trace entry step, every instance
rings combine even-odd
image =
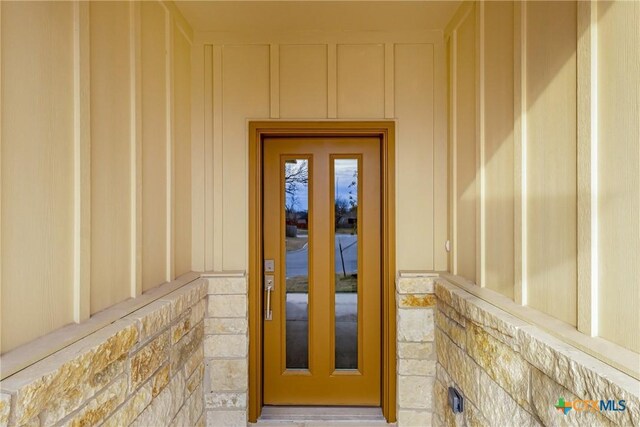
[[[306,427],[317,426],[358,426],[379,425],[383,426],[388,425],[379,407],[349,407],[287,406],[264,406],[261,415],[256,425],[257,427],[278,426],[302,426]]]

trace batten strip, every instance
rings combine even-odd
[[[328,92],[327,96],[328,106],[328,118],[332,119],[337,117],[337,46],[335,43],[327,44],[327,62],[328,70],[327,74],[328,82],[327,86]]]
[[[205,75],[204,71],[205,45],[196,45],[191,48],[192,74],[192,104],[191,131],[192,137],[191,146],[192,200],[192,259],[191,270],[196,271],[205,271],[205,187],[205,172],[208,168],[205,153],[205,138],[204,134],[205,114],[205,103],[204,99]]]
[[[443,40],[434,45],[434,101],[433,158],[435,159],[433,173],[434,190],[433,195],[434,216],[433,231],[433,269],[437,271],[448,270],[448,254],[446,250],[446,242],[448,238],[448,198],[447,185],[448,177],[447,173],[448,167],[447,162],[436,160],[448,158],[447,123],[447,113],[446,108],[447,104],[446,45]]]
[[[475,9],[476,31],[476,166],[478,173],[476,183],[476,281],[480,287],[486,286],[486,242],[486,181],[485,166],[486,162],[485,155],[485,39],[484,16],[485,6],[484,2],[478,2]]]
[[[165,92],[165,99],[166,147],[166,201],[165,205],[166,213],[166,267],[165,280],[168,282],[173,280],[174,276],[174,265],[175,259],[174,255],[175,235],[174,219],[175,215],[174,206],[175,179],[174,178],[174,133],[173,78],[173,19],[169,10],[165,10]]]
[[[395,79],[394,70],[394,43],[385,43],[384,47],[385,51],[384,57],[385,65],[385,70],[384,74],[385,82],[385,93],[384,97],[385,107],[385,118],[394,118],[395,114],[394,95],[394,77]]]
[[[216,271],[223,271],[223,259],[224,243],[222,238],[223,234],[223,212],[224,190],[223,179],[224,181],[223,168],[223,119],[224,115],[223,100],[223,84],[224,80],[223,71],[223,46],[213,46],[213,55],[212,59],[213,73],[213,85],[210,92],[212,97],[213,108],[211,112],[213,119],[212,157],[206,157],[212,160],[212,175],[213,185],[206,187],[211,189],[208,196],[211,197],[213,209],[207,212],[213,212],[213,227],[210,238],[213,250],[211,260],[212,264],[207,264],[207,270],[212,269]],[[208,213],[208,218],[212,215]]]
[[[458,32],[455,28],[450,37],[450,66],[451,78],[450,83],[451,87],[450,92],[450,116],[451,138],[451,219],[452,223],[451,228],[451,240],[453,244],[451,250],[451,270],[454,275],[458,275],[458,247],[459,243],[458,238],[458,205],[457,201],[458,183],[458,152],[457,129],[457,76]]]
[[[577,202],[578,272],[577,327],[579,331],[591,336],[597,336],[598,328],[598,191],[597,148],[598,148],[597,91],[597,4],[589,2],[578,2],[577,9],[578,16],[577,29],[578,33],[577,58],[577,149],[577,179],[578,191]]]
[[[204,45],[204,56],[204,155],[205,171],[204,192],[205,204],[204,208],[205,218],[204,230],[205,238],[204,263],[204,270],[209,271],[214,269],[214,261],[216,254],[214,246],[219,239],[215,239],[214,231],[217,214],[214,210],[215,203],[214,199],[216,188],[214,188],[214,174],[217,157],[214,153],[216,134],[220,131],[218,128],[221,124],[221,120],[218,119],[218,115],[214,115],[217,105],[214,105],[214,78],[218,77],[214,75],[214,50],[216,51],[216,55],[221,56],[220,47],[214,47],[210,45]]]
[[[0,52],[0,127],[2,124],[2,104],[3,106],[2,97],[2,61],[2,55]],[[2,305],[2,291],[1,293],[2,285],[2,247],[1,243],[0,244],[0,308]],[[0,242],[2,241],[2,184],[0,181]],[[2,175],[2,133],[0,130],[0,178]],[[0,46],[2,46],[2,3],[0,3]],[[0,321],[2,321],[2,317],[0,314]],[[1,350],[1,344],[0,346],[0,352]]]
[[[279,107],[280,105],[280,82],[279,71],[280,67],[279,54],[279,44],[271,44],[270,47],[270,118],[275,119],[280,117]]]

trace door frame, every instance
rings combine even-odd
[[[395,122],[390,120],[382,121],[249,121],[249,314],[249,422],[256,422],[262,410],[262,296],[262,198],[262,146],[265,138],[288,136],[298,137],[321,136],[325,137],[340,136],[358,136],[379,137],[381,146],[380,159],[382,214],[381,282],[382,286],[382,400],[382,413],[389,423],[396,422],[396,334],[395,265]]]
[[[317,136],[332,137],[352,137],[363,136],[380,138],[381,146],[381,161],[382,241],[381,277],[382,291],[382,364],[382,388],[381,404],[383,413],[388,423],[396,422],[396,313],[395,290],[395,122],[391,120],[376,121],[249,121],[248,147],[249,161],[249,258],[248,280],[249,374],[248,407],[249,422],[256,422],[262,410],[263,375],[262,368],[263,333],[262,328],[262,302],[264,293],[262,289],[262,192],[262,170],[263,142],[265,138],[286,136],[301,137]]]

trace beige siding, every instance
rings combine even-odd
[[[379,118],[384,117],[384,45],[337,45],[337,113],[339,118]]]
[[[1,232],[2,274],[1,279],[2,307],[2,352],[73,321],[73,143],[74,139],[73,34],[73,3],[2,3],[1,39],[2,83],[1,167],[2,215]]]
[[[1,130],[1,305],[0,318],[2,342],[0,352],[4,353],[67,324],[86,320],[91,314],[141,293],[142,258],[145,253],[145,290],[161,284],[169,275],[168,263],[174,254],[177,274],[190,270],[191,221],[190,202],[190,96],[190,30],[172,7],[161,2],[146,3],[112,2],[1,2]],[[186,33],[175,31],[173,41],[163,30],[170,25],[183,27]],[[173,85],[176,105],[169,110],[167,91]],[[170,181],[172,168],[179,178]],[[166,204],[171,193],[174,205]],[[173,67],[167,60],[181,61]],[[167,135],[173,135],[173,150]]]
[[[433,194],[434,188],[434,86],[434,47],[429,44],[397,44],[395,48],[395,113],[399,121],[398,136],[401,143],[398,147],[398,163],[404,165],[397,173],[397,215],[399,224],[412,224],[412,233],[398,234],[397,269],[411,269],[413,265],[426,269],[433,269],[434,261],[434,215],[433,200],[424,196]],[[416,235],[424,236],[418,241],[414,241]]]
[[[577,272],[577,234],[576,129],[576,4],[571,2],[534,2],[527,4],[526,37],[526,103],[527,107],[526,162],[527,239],[526,254],[527,301],[530,306],[576,326]]]
[[[174,137],[173,143],[174,161],[174,175],[175,253],[175,277],[185,273],[191,271],[191,133],[191,49],[190,42],[178,27],[174,25],[173,36],[173,59],[174,119],[173,123]]]
[[[327,76],[328,72],[327,57],[327,45],[281,45],[279,52],[279,69],[280,103],[280,118],[327,118]]]
[[[269,91],[270,49],[268,45],[246,46],[226,46],[223,51],[222,76],[222,88],[214,88],[214,90],[222,90],[222,111],[213,112],[222,115],[222,177],[222,194],[224,198],[222,209],[222,218],[224,226],[222,234],[224,249],[219,255],[221,259],[215,265],[221,264],[222,270],[243,270],[247,262],[247,243],[248,239],[247,226],[247,136],[247,118],[268,117],[270,104]]]
[[[576,51],[577,43],[576,4],[569,2],[530,2],[525,5],[502,2],[462,4],[450,26],[451,72],[451,119],[450,148],[452,155],[452,211],[454,246],[453,269],[454,273],[573,325],[577,322],[577,91]]]
[[[451,235],[454,241],[452,271],[478,284],[566,323],[562,328],[600,337],[616,344],[621,359],[631,360],[640,349],[640,340],[633,326],[640,324],[638,279],[640,255],[640,126],[638,122],[640,103],[640,34],[637,30],[640,6],[633,2],[463,2],[446,29],[450,110],[449,138],[451,189]],[[474,196],[480,191],[475,203],[464,204],[465,191]]]
[[[637,328],[640,323],[640,285],[640,173],[640,33],[637,26],[640,21],[640,5],[635,1],[598,4],[598,93],[598,145],[598,194],[599,292],[599,327],[601,336],[636,352],[640,352],[640,335]]]
[[[485,32],[484,55],[484,163],[485,185],[484,192],[485,214],[485,286],[513,299],[514,281],[514,141],[513,137],[514,107],[513,103],[514,97],[513,59],[514,51],[513,4],[509,2],[487,2],[485,6],[484,25]]]
[[[130,6],[126,3],[92,3],[90,7],[91,55],[91,116],[91,265],[90,310],[93,314],[130,296],[131,253],[130,240],[132,210],[130,200],[131,162],[130,135],[131,129],[130,100],[131,77],[130,72]]]
[[[262,35],[230,34],[218,36],[207,33],[195,35],[200,44],[194,47],[193,60],[194,101],[193,128],[193,159],[196,164],[203,164],[204,173],[194,183],[193,269],[198,270],[245,270],[247,266],[247,136],[248,120],[269,118],[342,119],[367,119],[398,118],[398,186],[397,237],[398,269],[417,270],[445,269],[448,257],[445,248],[447,229],[446,206],[435,207],[435,197],[446,198],[447,178],[444,172],[436,176],[434,155],[438,152],[440,165],[446,164],[446,150],[436,147],[435,135],[445,131],[445,104],[436,100],[439,86],[444,89],[444,47],[438,34],[427,31],[414,37],[363,33],[343,34],[267,34]],[[405,41],[392,44],[396,37]]]
[[[166,74],[165,27],[166,11],[160,3],[144,1],[141,5],[141,28],[142,116],[142,280],[143,292],[167,280],[167,213],[166,209],[167,187],[167,145],[166,112],[167,93]]]
[[[453,67],[451,71],[451,144],[453,183],[453,201],[454,273],[573,325],[577,322],[577,154],[576,118],[577,92],[576,49],[577,43],[576,4],[569,2],[533,2],[522,4],[488,2],[462,5],[451,24],[449,34]]]
[[[454,154],[456,163],[455,172],[455,192],[453,196],[456,200],[457,211],[455,217],[456,239],[453,243],[456,256],[454,263],[456,267],[455,273],[476,282],[476,260],[477,170],[476,147],[476,44],[475,35],[476,29],[473,9],[460,26],[457,36],[457,43],[455,77],[456,92],[455,97],[455,141]]]

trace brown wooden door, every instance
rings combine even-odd
[[[264,285],[273,289],[264,293],[264,405],[380,405],[381,369],[381,253],[380,140],[372,137],[319,137],[315,138],[272,138],[264,140],[263,239],[265,260],[273,260],[273,273],[265,270]],[[272,311],[268,321],[267,307]]]

